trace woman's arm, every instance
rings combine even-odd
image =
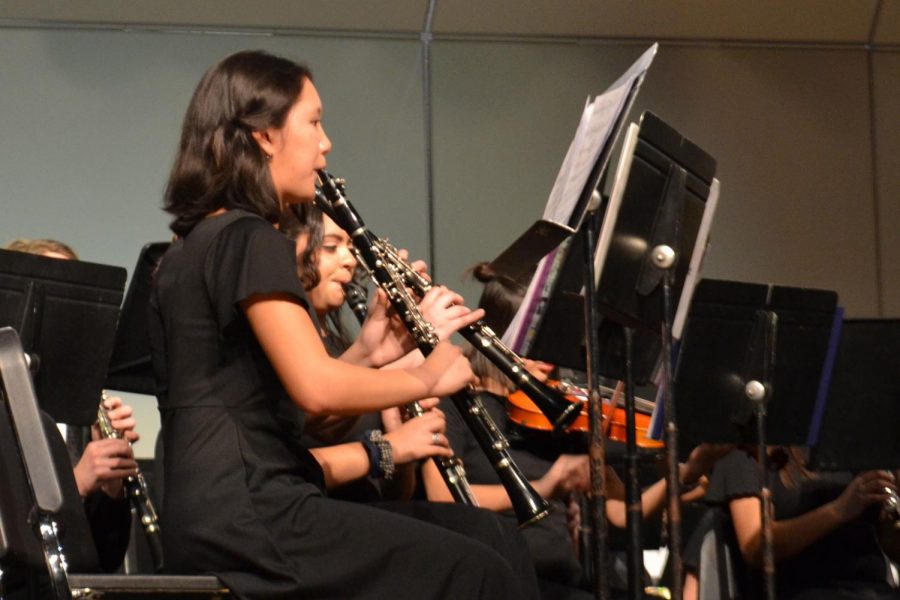
[[[589,481],[586,455],[561,455],[542,478],[530,482],[536,491],[544,498],[566,497],[573,490],[586,491]],[[480,508],[500,512],[512,509],[512,502],[505,488],[500,484],[472,484],[471,488]],[[423,479],[428,500],[440,502],[452,502],[453,500],[447,487],[436,468],[432,471],[423,467]]]
[[[381,367],[400,359],[409,353],[415,353],[421,357],[402,320],[390,309],[386,295],[379,289],[375,299],[370,308],[369,313],[354,343],[345,351],[341,358],[349,363],[370,367]],[[424,319],[432,325],[439,340],[446,340],[455,332],[485,316],[482,309],[471,310],[464,305],[462,296],[443,286],[435,286],[428,291],[418,304],[418,309]]]
[[[384,434],[384,439],[390,443],[394,463],[399,466],[408,465],[421,459],[436,456],[451,456],[453,451],[448,448],[447,438],[443,433],[445,429],[445,416],[439,409],[432,409],[423,415],[407,421],[397,428]],[[339,445],[317,448],[310,450],[322,467],[325,477],[326,488],[330,489],[367,476],[371,468],[369,457],[362,443],[354,442]]]
[[[772,525],[775,561],[796,555],[843,524],[857,518],[869,505],[885,501],[887,496],[884,492],[884,487],[893,487],[893,480],[883,472],[871,471],[855,477],[840,496],[836,499],[797,517],[775,521]],[[732,500],[729,505],[737,539],[742,555],[747,563],[756,567],[761,566],[762,548],[760,499],[756,497],[745,497]]]
[[[276,294],[255,297],[243,302],[242,307],[253,331],[288,393],[297,405],[309,414],[355,414],[408,403],[421,398],[446,395],[459,389],[473,379],[470,367],[458,348],[446,342],[439,344],[421,366],[412,369],[380,371],[349,364],[328,355],[308,313],[288,296]]]

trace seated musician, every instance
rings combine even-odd
[[[132,408],[117,397],[108,397],[102,401],[113,427],[124,435],[123,439],[103,438],[97,426],[83,427],[57,423],[56,427],[62,437],[49,435],[52,450],[55,455],[63,454],[63,448],[74,466],[72,472],[96,549],[97,559],[89,555],[80,559],[83,549],[73,548],[66,552],[72,571],[82,572],[96,569],[95,562],[99,558],[99,569],[105,572],[115,572],[122,564],[130,538],[131,515],[129,502],[123,495],[123,479],[135,474],[137,467],[130,444],[140,439],[135,430],[136,423]],[[7,244],[4,249],[17,251],[65,260],[78,260],[78,256],[67,244],[51,239],[17,239]],[[53,422],[49,415],[42,414],[46,423]],[[71,505],[62,510],[75,510]]]
[[[811,472],[804,465],[803,451],[798,448],[770,447],[767,467],[775,515],[772,526],[776,581],[776,594],[779,599],[799,599],[900,598],[900,590],[889,584],[889,565],[874,536],[880,506],[888,497],[888,490],[897,490],[891,473],[880,471],[865,472],[854,477],[844,474]],[[730,518],[738,548],[736,569],[738,586],[744,598],[763,598],[762,555],[762,531],[759,493],[760,477],[756,456],[736,448],[716,464],[711,474],[706,501],[723,507]],[[697,598],[697,568],[699,539],[690,541],[685,557],[685,565],[688,576],[685,586],[685,598]],[[698,539],[705,532],[698,530],[695,535]]]
[[[323,467],[331,498],[367,503],[371,506],[441,526],[491,546],[511,563],[528,587],[533,587],[534,575],[530,557],[515,525],[504,523],[491,513],[460,504],[435,504],[411,499],[417,484],[416,471],[422,459],[453,456],[445,434],[445,415],[437,406],[437,397],[418,402],[426,412],[421,417],[409,418],[396,407],[354,417],[308,417],[301,434],[303,442]],[[299,274],[311,306],[317,315],[321,334],[329,353],[339,357],[349,346],[351,337],[340,316],[346,297],[345,286],[353,279],[357,264],[348,235],[329,218],[312,205],[302,205],[282,217],[281,230],[296,241]],[[481,316],[483,311],[472,312],[463,306],[459,295],[445,288],[434,288],[417,306],[435,327],[440,338],[447,338],[463,324]],[[387,366],[393,368],[414,366],[424,359],[417,350]],[[390,318],[375,305],[368,316],[374,319]],[[370,440],[372,431],[377,431],[382,440],[374,450]],[[391,449],[387,456],[380,453],[385,445]],[[364,324],[359,335],[369,335]]]
[[[548,439],[516,442],[516,435],[510,432],[511,454],[537,491],[555,506],[548,517],[522,531],[530,547],[541,583],[548,597],[580,597],[571,588],[585,585],[576,551],[577,545],[566,517],[574,501],[573,492],[588,492],[590,487],[588,455],[560,453],[559,446]],[[508,514],[511,502],[493,469],[488,463],[453,405],[448,402],[440,404],[447,414],[447,433],[451,445],[464,461],[466,471],[481,507]],[[520,285],[494,272],[484,262],[473,269],[474,276],[485,285],[479,306],[486,310],[485,322],[495,331],[502,332],[514,316],[525,291]],[[514,391],[511,381],[483,356],[470,348],[469,352],[482,402],[502,431],[508,431],[511,423],[506,410],[507,397]],[[717,456],[718,449],[705,446],[694,451],[687,463],[681,465],[681,480],[687,486],[700,484],[682,497],[685,501],[702,497],[705,473]],[[613,526],[624,528],[626,523],[625,490],[622,482],[611,467],[606,467],[607,516]],[[659,480],[644,491],[641,498],[644,517],[657,513],[665,503],[665,480]],[[429,499],[445,502],[449,497],[446,485],[426,472],[425,481]],[[546,364],[526,361],[534,374],[545,377],[552,367]]]

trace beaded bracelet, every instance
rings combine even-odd
[[[370,463],[370,470],[369,475],[374,478],[383,478],[390,481],[393,477],[396,469],[393,459],[391,443],[385,439],[381,430],[374,429],[365,431],[361,441],[367,453]]]

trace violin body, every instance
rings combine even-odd
[[[511,421],[529,430],[550,432],[554,427],[525,393],[521,391],[515,391],[507,397],[507,411]],[[602,401],[602,420],[605,438],[624,443],[627,435],[626,416],[624,401],[620,393],[613,393],[612,399]],[[643,400],[640,407],[636,406],[635,418],[636,442],[638,447],[648,449],[660,449],[664,447],[664,442],[649,438],[648,434],[653,404]],[[582,393],[571,393],[578,388],[570,387],[565,396],[571,402],[579,402],[583,405],[580,412],[565,432],[589,432],[588,405],[586,395]],[[547,382],[553,385],[559,386],[559,382]]]

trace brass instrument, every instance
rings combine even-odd
[[[126,477],[123,481],[124,493],[131,503],[133,511],[136,513],[145,532],[155,571],[160,573],[163,568],[163,548],[158,517],[149,495],[147,485],[142,473],[138,468],[135,475]],[[101,435],[105,438],[122,439],[122,433],[113,427],[106,408],[103,403],[107,398],[104,390],[98,412],[98,425]]]
[[[361,264],[368,269],[373,280],[386,293],[394,308],[398,312],[421,351],[427,355],[439,341],[432,326],[422,317],[413,298],[406,288],[406,271],[412,270],[395,262],[389,257],[396,252],[366,228],[361,218],[345,197],[341,187],[331,175],[320,169],[316,205],[349,234]],[[509,444],[470,387],[450,395],[451,399],[495,469],[510,498],[520,526],[525,526],[544,518],[549,512],[549,503],[536,492],[509,455]]]

